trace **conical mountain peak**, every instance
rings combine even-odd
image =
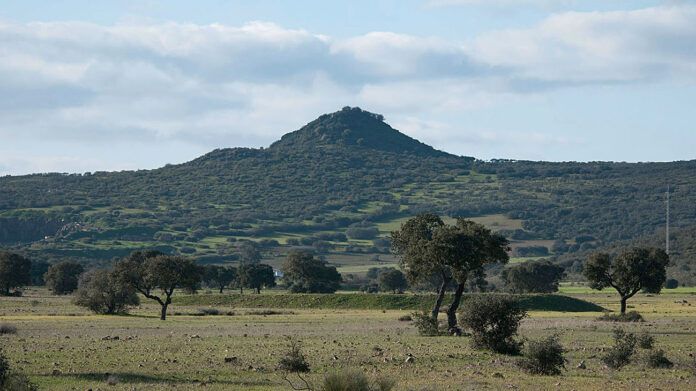
[[[298,150],[310,148],[352,147],[372,149],[394,153],[433,156],[447,155],[396,130],[386,123],[383,116],[357,108],[345,107],[341,110],[333,113],[323,115],[296,131],[286,134],[278,141],[271,145],[270,149],[293,149]]]

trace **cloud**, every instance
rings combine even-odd
[[[0,22],[0,137],[6,143],[55,143],[85,145],[108,152],[113,145],[140,146],[180,143],[192,146],[187,153],[224,146],[263,146],[320,114],[350,104],[381,112],[416,136],[428,134],[408,122],[414,116],[446,118],[449,125],[441,128],[442,139],[460,134],[452,124],[460,122],[465,113],[509,104],[555,90],[587,85],[615,85],[661,81],[695,82],[696,68],[696,7],[684,4],[629,11],[597,12],[566,12],[550,16],[537,24],[523,29],[493,31],[458,41],[388,32],[372,32],[343,39],[299,29],[288,29],[272,23],[253,22],[239,26],[176,23],[103,25],[75,22],[16,23]],[[54,158],[39,167],[55,165],[58,171],[95,163]],[[544,141],[562,145],[563,140],[543,134],[519,139],[519,143]],[[6,167],[34,167],[15,159],[0,161]],[[153,158],[153,166],[162,163],[165,158]],[[487,137],[462,142],[485,142]]]
[[[524,80],[536,80],[552,84],[599,83],[615,83],[672,79],[685,79],[693,81],[696,68],[696,46],[692,45],[696,38],[696,7],[692,6],[650,8],[632,11],[588,12],[568,12],[551,16],[533,28],[490,32],[476,38],[468,51],[469,55],[484,63],[508,69],[512,77]]]

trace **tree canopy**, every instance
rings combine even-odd
[[[18,254],[2,251],[0,254],[0,295],[10,295],[10,290],[20,288],[31,283],[31,261],[28,259]]]
[[[507,289],[515,293],[549,293],[558,291],[559,283],[561,279],[565,276],[565,271],[563,267],[554,264],[546,259],[539,261],[530,261],[514,265],[503,270],[501,277]]]
[[[47,287],[55,294],[62,295],[71,293],[77,289],[80,275],[84,272],[84,267],[80,263],[73,261],[64,261],[51,265],[44,276],[44,279]]]
[[[621,314],[626,313],[626,301],[642,290],[651,293],[660,293],[666,279],[666,269],[669,263],[669,257],[663,249],[639,247],[626,250],[615,256],[605,253],[596,253],[589,257],[584,268],[584,274],[593,289],[601,290],[607,287],[612,287],[620,294]]]
[[[135,290],[131,285],[120,279],[111,271],[104,269],[94,269],[84,273],[80,278],[77,291],[75,293],[74,304],[85,307],[98,314],[110,314],[123,313],[127,312],[129,306],[134,306],[139,304],[140,302]]]
[[[281,268],[284,274],[283,278],[287,285],[289,290],[294,293],[334,293],[339,287],[342,279],[336,268],[317,258],[311,252],[298,250],[290,252],[284,261]]]
[[[183,288],[193,292],[197,289],[202,277],[203,270],[190,259],[178,256],[165,255],[156,251],[149,251],[143,252],[139,251],[133,253],[126,258],[116,263],[114,270],[115,275],[125,283],[131,286],[148,299],[154,300],[161,305],[160,320],[166,320],[167,305],[171,304],[171,298],[176,288]]]

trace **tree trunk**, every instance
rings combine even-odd
[[[220,286],[219,291],[220,294],[224,293],[223,292],[224,286]]]
[[[622,315],[625,314],[626,310],[626,303],[628,298],[624,297],[622,297],[621,300],[621,307],[620,312]]]
[[[459,283],[454,294],[453,302],[449,307],[447,311],[448,323],[448,328],[449,332],[457,335],[462,334],[457,325],[457,320],[456,313],[460,304],[463,293],[465,287],[465,283]]]
[[[161,313],[160,320],[166,320],[166,316],[168,304],[170,304],[167,302],[165,302],[161,304]]]
[[[448,283],[449,285],[450,279],[448,278],[443,278],[443,281],[439,290],[437,298],[431,313],[431,317],[435,320],[437,320],[440,309],[441,306],[444,298],[447,287]]]
[[[240,294],[243,294],[243,288],[244,287],[240,286]]]

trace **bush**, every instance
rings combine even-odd
[[[98,314],[109,314],[126,313],[129,306],[138,305],[139,299],[135,291],[131,286],[115,276],[111,271],[103,270],[93,270],[83,274],[80,278],[74,300],[74,304],[85,307]]]
[[[606,313],[597,319],[601,321],[622,322],[643,322],[644,319],[641,314],[636,311],[630,311],[624,314],[614,314]]]
[[[214,316],[221,315],[221,314],[220,310],[213,308],[199,308],[196,314],[194,315],[203,316],[207,316],[209,315]]]
[[[0,390],[7,391],[35,391],[39,389],[33,384],[29,380],[23,373],[12,370],[8,360],[0,349]]]
[[[663,286],[667,289],[676,289],[679,285],[679,284],[678,280],[672,278],[665,280],[665,285]]]
[[[85,271],[82,265],[73,261],[64,261],[59,263],[51,265],[44,276],[45,283],[49,290],[58,295],[69,294],[76,290],[78,286],[79,276]]]
[[[9,334],[16,334],[17,330],[16,326],[9,324],[0,324],[0,335]]]
[[[643,349],[651,349],[653,348],[654,338],[653,336],[646,332],[643,332],[637,336],[638,346]]]
[[[665,357],[664,351],[660,349],[660,350],[651,351],[648,355],[646,359],[646,363],[648,367],[653,368],[670,368],[674,365],[669,359]]]
[[[426,312],[418,313],[417,312],[410,315],[413,319],[413,325],[417,328],[419,335],[424,336],[435,336],[439,335],[438,322],[430,316],[430,314]]]
[[[505,354],[519,354],[522,344],[512,339],[516,334],[521,321],[527,314],[516,299],[507,295],[480,295],[470,297],[463,302],[459,323],[472,332],[472,345],[478,349],[488,349],[495,352]]]
[[[361,371],[355,370],[346,370],[333,373],[325,377],[321,391],[389,391],[393,389],[395,385],[395,382],[389,379],[383,378],[376,378],[373,385],[371,383],[366,375]]]
[[[630,363],[632,355],[634,354],[637,342],[636,334],[625,332],[623,329],[617,328],[613,332],[614,344],[601,359],[604,364],[613,369],[619,369]]]
[[[531,341],[526,344],[523,354],[524,356],[517,364],[528,373],[540,375],[559,375],[562,369],[565,369],[565,365],[564,350],[559,341],[557,336],[552,336],[538,341]]]
[[[278,365],[278,370],[289,373],[306,373],[310,371],[310,367],[302,351],[299,343],[295,341],[290,341],[290,349],[280,358]]]

